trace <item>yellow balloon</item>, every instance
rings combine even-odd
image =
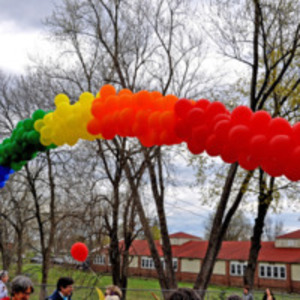
[[[70,102],[70,101],[67,95],[63,94],[59,94],[55,97],[54,102],[57,108],[60,104],[65,103],[69,104]]]
[[[88,92],[85,92],[81,94],[79,98],[79,101],[82,102],[86,102],[91,103],[94,99],[94,95],[92,93]]]
[[[34,125],[34,129],[39,132],[40,132],[41,128],[45,126],[45,124],[43,120],[44,119],[38,119],[40,120],[35,121]]]
[[[68,128],[74,129],[72,130],[76,130],[76,129],[78,126],[78,120],[76,116],[74,115],[76,114],[69,114],[69,115],[66,119],[66,126],[67,124]]]
[[[62,136],[57,134],[58,135],[54,135],[52,139],[54,144],[58,146],[61,146],[65,143],[63,138]]]
[[[43,120],[46,125],[51,125],[53,122],[53,113],[48,113],[50,114],[45,115],[43,119]]]
[[[53,133],[52,128],[47,126],[44,126],[41,130],[40,132],[42,137],[46,139],[51,139],[51,137]]]
[[[64,103],[59,104],[59,105],[56,110],[55,112],[61,117],[64,118],[70,113],[71,109],[69,104],[64,102]]]
[[[98,294],[99,300],[105,300],[105,297],[103,293],[99,288],[95,287]]]
[[[40,139],[41,144],[45,146],[49,146],[52,142],[51,139],[48,139],[41,136]]]

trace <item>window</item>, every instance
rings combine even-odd
[[[285,279],[286,277],[286,271],[285,267],[280,267],[280,277],[281,279]]]
[[[173,267],[174,271],[177,271],[178,269],[178,262],[177,258],[173,258]]]
[[[279,277],[278,274],[279,276],[278,271],[278,267],[276,266],[274,266],[273,271],[273,276],[274,278],[278,278]]]
[[[142,257],[141,262],[141,268],[146,269],[152,269],[156,268],[154,266],[154,262],[152,258],[146,257]]]
[[[231,275],[235,275],[236,273],[236,265],[232,263],[231,262],[230,268],[231,266],[230,273]]]
[[[95,263],[93,264],[101,265],[105,265],[106,263],[105,259],[105,255],[96,255],[93,262]]]
[[[247,264],[246,262],[231,262],[230,265],[230,275],[237,276],[243,276],[245,272]]]
[[[259,277],[264,278],[284,279],[286,279],[286,267],[284,266],[272,265],[268,265],[260,264],[259,269]]]
[[[263,266],[260,266],[260,277],[265,277],[265,266],[261,265]]]

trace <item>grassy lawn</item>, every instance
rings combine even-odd
[[[112,284],[112,280],[111,276],[93,273],[92,271],[84,271],[55,265],[50,268],[47,290],[48,294],[50,294],[55,290],[56,282],[59,277],[66,276],[72,277],[75,282],[75,286],[73,300],[83,300],[88,299],[95,300],[99,299],[96,291],[94,287],[96,286],[104,292],[107,285]],[[152,292],[161,298],[160,286],[156,279],[140,278],[131,277],[128,281],[128,286],[127,299],[129,300],[154,299],[150,292]],[[208,289],[206,300],[225,300],[230,294],[237,294],[241,296],[242,290],[241,288],[230,288],[210,285]],[[23,273],[29,276],[35,282],[35,292],[30,299],[34,300],[38,300],[41,278],[41,265],[35,264],[26,264],[23,269]],[[192,287],[193,283],[182,282],[178,283],[180,287]],[[262,299],[262,293],[258,292],[255,295],[255,300]],[[289,297],[281,297],[278,299],[289,299]],[[13,269],[10,274],[14,274]]]

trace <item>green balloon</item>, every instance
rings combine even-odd
[[[17,129],[23,128],[23,120],[19,122],[18,121],[16,128]]]
[[[2,144],[5,145],[9,144],[10,143],[10,139],[8,138],[7,138],[3,140]]]
[[[34,122],[35,121],[39,119],[41,119],[45,116],[46,112],[44,110],[40,109],[37,110],[32,114],[32,118]]]
[[[40,136],[39,132],[33,130],[29,132],[28,135],[28,140],[30,143],[35,145],[41,143],[39,142]]]
[[[29,131],[33,129],[33,127],[34,121],[30,119],[25,119],[24,122],[24,127],[26,131]]]
[[[11,168],[15,171],[20,171],[22,169],[23,165],[24,164],[20,163],[12,162],[11,164]]]

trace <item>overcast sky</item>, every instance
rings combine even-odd
[[[0,68],[7,72],[18,74],[25,73],[25,68],[30,62],[28,56],[45,55],[49,54],[52,50],[51,46],[44,37],[45,29],[42,23],[43,19],[50,14],[54,3],[60,0],[0,0]],[[167,192],[166,209],[171,233],[178,231],[184,231],[188,233],[203,236],[205,223],[207,219],[207,215],[211,212],[211,207],[201,205],[199,200],[198,192],[200,187],[191,188],[187,182],[189,178],[191,183],[194,176],[194,171],[190,168],[182,166],[180,169],[180,174],[178,174],[186,184],[174,187]],[[280,220],[284,222],[285,231],[300,229],[299,213],[286,208],[282,213],[278,214],[271,213],[273,220]],[[253,219],[255,217],[249,214]]]

